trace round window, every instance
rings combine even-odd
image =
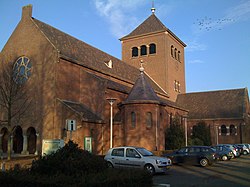
[[[29,58],[25,57],[19,57],[16,61],[13,68],[13,77],[14,81],[18,84],[24,84],[28,79],[31,75],[31,63]]]

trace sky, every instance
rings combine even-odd
[[[33,17],[50,25],[111,55],[121,59],[121,44],[119,39],[132,31],[141,23],[151,15],[151,8],[153,3],[156,10],[155,15],[161,20],[163,24],[182,40],[188,46],[185,48],[186,92],[196,92],[220,90],[246,88],[250,89],[250,0],[146,0],[40,0],[0,0],[0,50],[2,50],[21,18],[22,7],[29,4],[33,4]]]

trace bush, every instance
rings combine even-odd
[[[68,176],[61,174],[51,176],[43,175],[32,175],[26,171],[12,172],[14,171],[3,173],[0,172],[0,179],[1,187],[13,186],[18,187],[35,187],[33,186],[40,187],[71,187],[75,186],[88,187],[138,187],[152,187],[152,176],[150,176],[148,172],[141,170],[124,170],[112,169],[108,169],[102,172],[88,174],[77,177]]]
[[[193,144],[191,145],[199,145],[210,146],[211,144],[210,127],[206,125],[207,124],[203,121],[201,121],[196,124],[198,125],[193,126],[193,133],[192,138]]]
[[[185,135],[184,130],[180,124],[179,119],[174,117],[172,125],[171,123],[170,126],[166,131],[166,149],[169,150],[169,149],[172,150],[178,149],[185,145]]]
[[[143,170],[120,170],[107,167],[106,161],[100,157],[92,154],[79,148],[78,145],[70,141],[65,146],[54,153],[47,155],[32,163],[32,167],[28,169],[17,168],[6,172],[0,172],[0,186],[3,187],[7,186],[24,187],[22,186],[31,187],[35,186],[38,187],[73,187],[77,186],[90,187],[135,187],[139,186],[148,187],[152,186],[152,176],[147,172]]]
[[[31,172],[32,173],[37,173],[45,175],[53,175],[58,173],[59,172],[63,174],[71,176],[74,175],[80,175],[83,173],[94,173],[102,171],[107,168],[107,165],[105,161],[100,157],[92,154],[87,151],[80,149],[77,144],[76,144],[71,141],[70,141],[62,148],[61,148],[54,153],[47,155],[32,163]]]

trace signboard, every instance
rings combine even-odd
[[[60,139],[44,139],[42,145],[42,156],[44,156],[52,153],[57,151],[60,148],[64,146],[64,140]]]
[[[86,150],[90,152],[91,154],[92,152],[92,137],[84,137],[84,150]]]
[[[67,130],[70,131],[75,131],[76,129],[76,120],[68,119],[66,120],[67,126]]]

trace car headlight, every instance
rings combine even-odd
[[[162,164],[162,161],[160,160],[156,160],[156,164]]]

